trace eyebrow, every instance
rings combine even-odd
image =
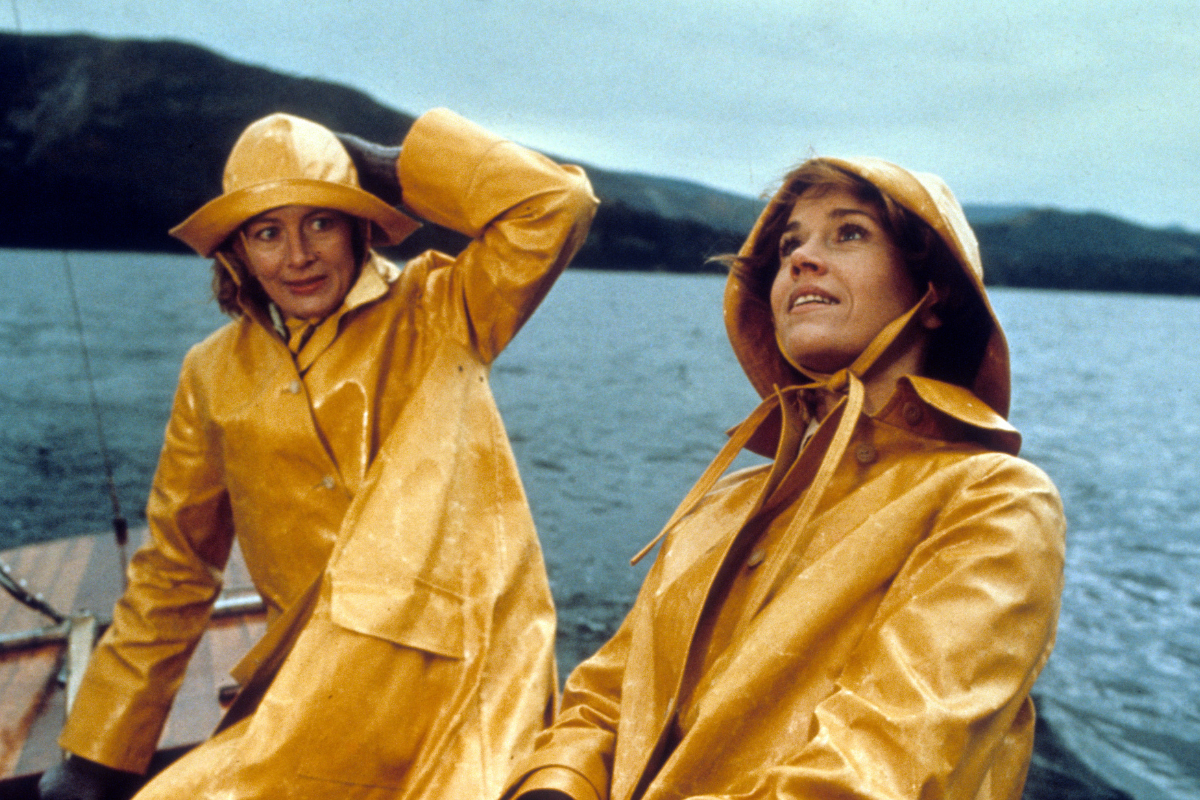
[[[881,224],[879,219],[873,214],[865,210],[857,208],[836,208],[829,212],[828,216],[835,219],[841,219],[852,216],[863,216],[870,220],[876,224]],[[798,221],[792,220],[785,227],[783,232],[788,232],[799,230],[801,226]]]
[[[272,209],[261,213],[247,220],[243,225],[247,226],[255,224],[270,223],[279,223],[281,220],[273,214],[274,210]]]
[[[842,217],[854,215],[860,215],[865,216],[872,220],[877,220],[876,215],[866,210],[855,208],[837,208],[830,212],[830,216],[835,217]]]
[[[320,206],[313,206],[310,211],[302,215],[301,219],[302,221],[310,219],[316,216],[323,216],[327,215],[348,217],[349,215],[336,209]],[[250,224],[256,222],[282,222],[282,218],[278,214],[281,207],[277,207],[262,212],[246,221],[244,224]]]

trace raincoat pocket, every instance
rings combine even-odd
[[[464,681],[466,598],[410,575],[394,575],[369,581],[331,574],[329,618],[324,626],[318,618],[311,632],[316,633],[306,653],[294,654],[302,666],[292,677],[296,685],[279,687],[279,693],[292,703],[303,702],[306,710],[299,721],[301,752],[298,774],[308,779],[336,782],[344,787],[330,794],[346,797],[344,785],[399,788],[412,779],[414,764],[436,763],[438,754],[452,738],[446,733],[461,726],[462,708],[469,691]]]
[[[449,658],[462,659],[464,651],[464,597],[416,577],[396,575],[385,580],[359,581],[351,578],[334,576],[332,580],[331,605],[331,619],[334,624],[352,631]]]

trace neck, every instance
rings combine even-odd
[[[875,364],[864,381],[864,411],[869,415],[873,415],[883,408],[894,392],[899,378],[911,374],[919,374],[923,365],[927,339],[927,335],[921,335],[907,347],[899,350],[892,358],[890,352],[884,354]]]
[[[870,415],[882,409],[894,391],[898,380],[906,374],[920,374],[923,367],[931,329],[923,322],[923,315],[936,299],[936,294],[931,286],[921,301],[906,313],[887,325],[847,369],[862,381],[864,389],[863,411]],[[832,386],[829,382],[833,376],[807,370],[797,365],[798,370],[817,381]],[[822,401],[821,415],[828,413],[828,399]]]

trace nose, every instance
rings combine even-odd
[[[313,260],[312,247],[302,229],[298,227],[287,230],[286,235],[287,259],[289,264],[294,268],[301,268],[307,265]]]
[[[823,254],[819,244],[810,240],[792,249],[785,257],[785,263],[792,277],[798,277],[806,272],[818,275],[824,274],[827,269]]]

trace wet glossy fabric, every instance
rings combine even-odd
[[[983,362],[969,389],[1000,415],[1008,416],[1010,377],[1007,342],[986,294],[978,243],[958,202],[949,188],[939,177],[928,173],[911,172],[888,162],[873,158],[851,159],[830,158],[826,160],[869,181],[927,222],[943,240],[981,301],[991,330],[983,356]],[[789,364],[776,345],[769,301],[755,292],[751,284],[734,274],[726,285],[724,304],[725,323],[733,348],[748,377],[760,395],[765,396],[776,386],[786,386],[808,380]],[[774,215],[791,212],[785,193],[780,191],[769,202],[741,250],[744,255],[761,246],[774,249],[778,243],[768,242],[758,234]]]
[[[419,223],[362,189],[352,160],[332,131],[312,121],[282,113],[274,113],[251,123],[236,141],[227,160],[222,180],[223,192],[169,231],[204,256],[211,256],[244,222],[261,213],[285,205],[302,205],[335,209],[360,219],[375,223],[375,242],[385,244],[397,244],[419,227]]]
[[[888,403],[872,416],[862,413],[862,384],[853,370],[814,384],[792,372],[777,350],[770,319],[734,273],[727,291],[727,319],[735,351],[764,399],[667,525],[665,541],[630,613],[613,639],[568,677],[559,717],[511,776],[509,794],[552,787],[581,800],[647,798],[1019,798],[1032,747],[1034,712],[1028,693],[1052,648],[1062,583],[1064,521],[1058,493],[1040,469],[1016,457],[1020,438],[999,412],[1007,409],[1007,356],[997,326],[974,390],[914,375],[902,378]],[[966,219],[926,219],[944,236],[953,229],[964,271],[979,267]],[[773,462],[715,480],[738,449],[773,442]],[[828,393],[833,410],[818,424],[812,417],[813,393]],[[956,203],[912,204],[919,213],[962,215]],[[893,183],[926,184],[893,173]],[[898,337],[902,322],[883,337]]]
[[[314,585],[315,609],[294,637],[289,655],[254,713],[197,750],[146,789],[147,796],[420,797],[439,784],[494,795],[512,757],[542,725],[553,698],[553,610],[537,539],[502,424],[488,387],[488,367],[535,308],[583,240],[595,203],[584,174],[494,137],[450,112],[436,110],[417,120],[405,141],[398,170],[407,205],[421,216],[464,232],[474,239],[457,259],[429,251],[397,270],[378,258],[366,268],[338,316],[321,324],[294,360],[261,313],[230,324],[193,349],[186,361],[149,509],[153,538],[131,564],[132,587],[118,606],[115,625],[97,650],[62,742],[72,752],[125,769],[141,769],[153,748],[162,718],[218,585],[235,531],[252,576],[276,616]]]

